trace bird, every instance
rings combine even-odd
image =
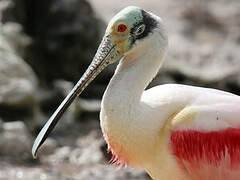
[[[215,89],[179,84],[165,84],[146,89],[149,84],[157,74],[163,63],[168,49],[168,34],[162,19],[158,16],[139,7],[128,6],[116,14],[110,21],[97,51],[91,63],[86,71],[41,130],[34,143],[32,153],[35,158],[39,148],[57,123],[62,115],[73,101],[104,68],[113,63],[119,61],[118,65],[113,76],[108,85],[102,99],[100,115],[100,123],[104,138],[108,145],[108,152],[113,153],[110,162],[118,167],[127,166],[144,169],[150,175],[152,179],[159,180],[235,180],[240,179],[240,96],[231,93]]]

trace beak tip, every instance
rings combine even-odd
[[[37,159],[37,154],[33,154],[33,159]]]
[[[37,159],[37,152],[35,151],[36,152],[32,151],[32,153],[33,159]]]
[[[37,159],[37,150],[38,150],[35,145],[35,142],[32,148],[32,155],[34,159]]]

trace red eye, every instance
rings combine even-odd
[[[127,27],[127,26],[123,24],[119,24],[121,25],[118,25],[118,32],[122,32],[126,31]]]

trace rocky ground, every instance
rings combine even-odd
[[[98,115],[100,107],[100,100],[106,86],[114,70],[114,65],[104,71],[70,108],[64,115],[56,129],[40,151],[38,159],[34,161],[31,155],[31,147],[35,137],[44,123],[66,95],[84,71],[91,60],[95,52],[108,21],[116,12],[129,5],[135,5],[155,13],[162,17],[169,32],[169,52],[162,70],[149,86],[166,83],[179,83],[216,88],[232,92],[240,95],[240,10],[240,0],[220,0],[216,1],[200,0],[181,0],[177,1],[139,0],[105,1],[89,0],[90,4],[84,0],[71,0],[67,1],[59,0],[42,1],[14,0],[0,0],[0,180],[14,180],[18,179],[31,180],[68,180],[97,179],[116,180],[134,179],[145,180],[150,179],[144,171],[125,168],[116,172],[112,166],[107,163],[110,157],[106,152],[106,146],[100,130]]]

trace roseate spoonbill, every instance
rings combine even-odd
[[[232,180],[240,179],[240,97],[230,93],[218,90],[184,85],[170,84],[162,85],[146,90],[144,90],[157,73],[163,61],[168,45],[168,38],[161,18],[140,8],[131,6],[124,9],[114,16],[109,23],[102,41],[91,64],[82,77],[42,129],[35,141],[32,152],[35,157],[37,151],[52,130],[63,113],[72,102],[97,75],[108,65],[119,60],[121,60],[104,94],[101,106],[100,119],[103,134],[113,155],[111,162],[119,166],[128,165],[138,168],[144,168],[153,179],[168,180],[221,180],[225,179]]]

